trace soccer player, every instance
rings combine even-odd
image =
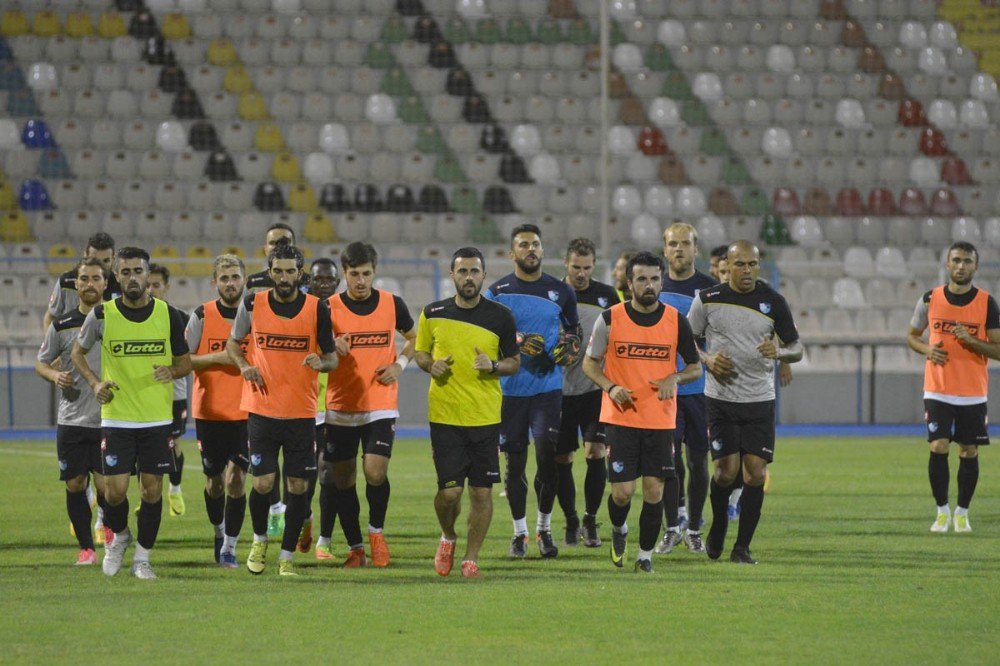
[[[463,578],[481,578],[477,558],[491,521],[493,510],[491,488],[500,479],[498,450],[502,395],[498,377],[516,375],[521,362],[513,316],[509,310],[480,296],[485,277],[484,259],[480,251],[472,247],[462,247],[453,254],[450,275],[455,284],[456,297],[426,305],[419,318],[415,360],[418,366],[432,377],[428,393],[428,414],[433,458],[438,481],[438,491],[434,503],[442,534],[435,557],[435,571],[442,576],[448,576],[452,568],[457,537],[455,526],[460,510],[464,484],[468,481],[470,503],[466,551],[461,566]]]
[[[491,285],[484,296],[510,308],[515,317],[522,360],[517,374],[500,379],[503,392],[500,445],[507,459],[506,491],[514,525],[514,535],[508,553],[510,557],[524,558],[527,554],[526,500],[528,491],[526,473],[529,436],[534,438],[537,468],[534,483],[538,500],[537,543],[542,558],[555,558],[559,553],[551,535],[551,514],[556,496],[557,477],[555,459],[562,402],[562,374],[560,364],[572,363],[579,351],[580,335],[575,296],[571,286],[541,271],[543,248],[539,227],[532,224],[524,224],[512,229],[510,257],[515,263],[514,271]]]
[[[709,275],[719,283],[726,283],[728,280],[728,274],[724,277],[720,265],[726,262],[726,258],[728,251],[728,245],[720,245],[715,247],[710,251],[709,262]]]
[[[659,301],[663,270],[663,259],[647,252],[639,252],[630,259],[625,271],[632,299],[604,311],[596,320],[583,364],[584,373],[603,391],[600,419],[606,426],[612,488],[608,506],[612,527],[611,561],[620,568],[625,554],[628,529],[626,522],[635,488],[635,479],[642,477],[643,507],[640,516],[639,548],[635,566],[637,572],[652,573],[651,557],[658,536],[662,512],[661,505],[665,479],[674,474],[672,439],[675,427],[677,385],[690,383],[702,375],[697,348],[688,323],[676,309]],[[678,356],[686,362],[684,369],[679,369]]]
[[[173,380],[191,373],[190,353],[184,335],[186,322],[181,312],[150,295],[147,286],[149,274],[149,255],[144,249],[124,246],[118,251],[115,262],[115,273],[124,293],[121,297],[98,305],[88,313],[71,353],[73,364],[92,389],[101,407],[103,435],[101,449],[106,501],[105,523],[115,533],[112,543],[106,546],[102,569],[107,576],[114,576],[120,570],[125,552],[132,540],[128,525],[128,488],[131,473],[138,471],[142,499],[137,521],[137,542],[131,571],[133,576],[145,580],[157,578],[148,561],[162,517],[162,475],[174,470],[175,463],[171,433],[173,418]],[[101,368],[99,377],[90,367],[86,355],[96,344],[101,347]]]
[[[989,359],[1000,359],[1000,311],[994,298],[972,282],[978,267],[978,252],[972,244],[959,241],[949,247],[945,265],[949,282],[926,293],[917,303],[910,325],[907,341],[911,349],[926,357],[924,380],[924,405],[930,451],[928,471],[932,494],[937,506],[937,515],[930,528],[932,532],[945,533],[953,523],[955,532],[971,532],[968,511],[979,477],[978,447],[989,445],[987,409],[988,378],[987,367]],[[953,441],[959,446],[958,490],[957,507],[952,519],[949,504],[949,445]],[[927,343],[922,338],[925,330],[929,330]]]
[[[72,311],[77,305],[79,301],[78,293],[75,287],[76,267],[62,274],[54,286],[43,321],[43,328],[47,331],[50,324],[57,318]],[[112,262],[114,257],[115,241],[109,234],[102,232],[97,232],[89,238],[84,253],[84,258],[94,257],[100,261],[109,275],[102,296],[102,302],[114,299],[121,295],[121,289],[115,277],[111,272]]]
[[[579,436],[583,437],[587,469],[584,483],[585,509],[582,526],[584,546],[599,547],[602,543],[597,530],[596,516],[602,500],[607,479],[605,434],[603,425],[599,422],[601,399],[601,391],[583,372],[578,360],[564,369],[562,407],[559,439],[556,448],[556,463],[558,478],[557,497],[567,519],[565,545],[577,545],[580,537],[580,523],[576,511],[576,492],[572,469],[574,452],[579,446]],[[573,288],[576,297],[581,328],[588,337],[598,316],[604,311],[619,302],[618,292],[614,287],[592,279],[596,258],[596,247],[590,239],[578,238],[570,241],[564,261],[567,275],[564,281]]]
[[[240,408],[243,379],[226,352],[226,345],[244,290],[244,263],[237,255],[222,254],[213,261],[212,281],[219,298],[199,305],[190,317],[186,331],[188,345],[193,351],[191,359],[194,372],[192,407],[203,470],[206,480],[204,495],[207,516],[214,531],[214,556],[217,563],[229,569],[237,569],[236,548],[246,511],[245,483],[249,460],[247,440],[247,412]],[[244,339],[239,342],[245,347],[248,342]]]
[[[631,258],[635,255],[635,251],[629,250],[625,250],[620,253],[612,269],[612,280],[621,302],[625,302],[631,299],[631,295],[627,293],[626,267]]]
[[[270,289],[246,296],[240,304],[226,347],[229,356],[239,369],[244,381],[240,408],[247,411],[251,471],[254,476],[249,502],[254,538],[246,566],[252,574],[262,574],[266,564],[269,496],[278,469],[277,456],[280,449],[283,453],[288,502],[279,558],[279,575],[295,576],[292,558],[307,511],[306,498],[308,479],[316,474],[315,413],[318,396],[317,374],[332,371],[337,363],[330,326],[329,308],[326,303],[299,290],[304,257],[295,246],[280,244],[267,259],[273,285]],[[243,353],[240,341],[249,335],[247,354]]]
[[[324,477],[322,458],[326,443],[326,397],[329,373],[318,373],[318,395],[316,411],[316,419],[317,465],[319,470],[321,491],[320,500],[320,513],[321,535],[325,533],[327,537],[325,550],[317,543],[316,558],[320,560],[334,559],[329,548],[329,538],[332,533],[336,512],[324,512],[324,499],[332,496],[332,479],[328,473]],[[326,256],[311,262],[307,292],[324,302],[335,293],[340,283],[340,277],[335,262]],[[307,491],[308,514],[304,522],[297,545],[300,552],[307,553],[312,543],[312,502],[316,487],[316,479],[309,479]],[[329,523],[329,531],[323,532],[324,526]]]
[[[295,245],[296,240],[294,231],[289,225],[279,222],[274,222],[267,230],[265,234],[265,241],[263,247],[264,256],[269,257],[276,247],[280,244]],[[269,270],[266,266],[263,270],[249,275],[246,279],[246,289],[250,294],[269,289],[273,286]]]
[[[168,505],[170,516],[175,517],[183,515],[186,510],[181,484],[184,465],[184,455],[180,440],[185,434],[187,429],[188,409],[187,397],[188,377],[180,377],[173,382],[173,421],[170,435],[173,439],[176,468],[169,473]],[[153,263],[149,267],[148,287],[151,297],[167,302],[170,286],[170,270],[164,265]],[[189,318],[186,312],[181,311],[186,324]]]
[[[732,487],[742,467],[744,486],[737,538],[730,559],[735,563],[756,564],[749,547],[760,518],[764,494],[763,487],[768,463],[773,461],[775,441],[774,406],[774,361],[798,362],[802,357],[802,348],[787,302],[779,293],[758,279],[760,268],[760,252],[753,243],[741,239],[730,246],[727,258],[731,273],[729,283],[701,291],[692,303],[688,318],[695,336],[706,338],[706,350],[700,355],[709,372],[705,389],[709,433],[714,469],[710,492],[713,521],[705,543],[706,552],[711,559],[718,559],[722,552],[728,525],[727,506]]]
[[[346,246],[341,254],[342,271],[347,285],[346,290],[328,299],[334,336],[340,363],[330,376],[326,400],[326,426],[327,442],[323,466],[329,465],[336,492],[335,506],[350,550],[344,565],[350,569],[367,565],[360,527],[360,506],[356,489],[357,455],[361,445],[367,499],[369,506],[368,536],[373,566],[388,567],[390,555],[383,531],[390,493],[387,471],[395,435],[395,422],[398,415],[398,377],[412,359],[416,329],[407,305],[400,297],[383,290],[373,289],[379,255],[371,244],[358,241]],[[396,349],[397,331],[406,342],[398,355]]]
[[[677,389],[676,430],[673,438],[675,475],[666,479],[663,502],[667,528],[662,541],[656,546],[656,554],[670,553],[682,540],[693,553],[704,553],[704,547],[701,535],[702,515],[709,485],[707,463],[708,447],[704,392],[705,379],[701,376],[696,380]],[[698,235],[693,226],[683,222],[676,222],[668,227],[663,234],[663,254],[667,263],[667,273],[662,281],[662,290],[659,296],[660,301],[671,306],[686,316],[696,295],[702,290],[710,288],[717,284],[713,278],[696,270],[694,264],[698,251]],[[689,507],[685,507],[685,447],[687,454]],[[678,368],[684,368],[684,361],[678,360]]]
[[[86,495],[88,475],[93,474],[99,507],[104,507],[104,478],[101,473],[101,427],[100,405],[70,361],[70,353],[86,316],[101,300],[107,281],[107,269],[97,257],[88,257],[79,262],[73,278],[78,304],[71,312],[64,314],[50,324],[37,356],[35,367],[37,374],[54,384],[59,390],[56,445],[61,479],[66,483],[66,508],[80,548],[76,565],[96,565],[95,540],[90,527],[91,507]],[[92,367],[100,369],[100,349],[93,348],[87,358]],[[102,537],[106,537],[106,528],[102,525],[94,530]],[[59,369],[52,366],[58,360]]]

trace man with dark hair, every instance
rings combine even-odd
[[[100,406],[71,362],[70,353],[87,314],[99,303],[106,286],[107,270],[97,257],[89,257],[78,263],[74,282],[78,298],[77,307],[57,319],[48,327],[35,364],[36,373],[59,388],[56,444],[61,480],[66,482],[66,506],[68,515],[80,548],[76,565],[96,565],[95,534],[103,544],[108,535],[102,521],[91,534],[91,506],[86,496],[88,475],[93,474],[98,506],[103,510],[105,489],[101,463],[101,429]],[[89,362],[92,367],[100,368],[100,351],[96,348],[89,353]]]
[[[621,302],[627,302],[631,300],[631,296],[627,291],[626,267],[628,263],[635,254],[635,250],[624,250],[619,255],[612,269],[612,281],[614,286],[618,293]]]
[[[719,264],[725,261],[728,253],[728,245],[723,244],[715,247],[710,251],[709,260],[709,275],[719,283],[724,283],[728,282],[727,277],[723,277],[720,273]]]
[[[558,478],[557,497],[567,519],[565,545],[576,545],[580,538],[580,523],[576,511],[576,491],[572,468],[574,452],[579,446],[579,437],[583,437],[587,469],[584,484],[585,510],[582,529],[584,545],[588,547],[598,547],[602,544],[597,529],[596,515],[602,501],[607,478],[605,429],[600,421],[601,390],[584,374],[579,360],[565,367],[563,378],[560,433],[556,451],[556,463]],[[592,276],[596,261],[596,246],[588,238],[576,238],[569,242],[564,262],[566,273],[565,282],[573,288],[576,297],[581,328],[588,341],[597,319],[603,311],[619,302],[618,292],[611,286],[594,280]]]
[[[937,515],[929,530],[936,533],[944,533],[953,525],[955,532],[971,532],[968,511],[979,477],[978,447],[989,445],[987,407],[989,359],[1000,360],[1000,311],[994,298],[984,290],[973,285],[972,281],[978,268],[979,253],[972,244],[963,241],[952,244],[948,249],[945,264],[949,282],[925,293],[916,306],[910,325],[907,341],[910,348],[926,358],[924,378],[924,403],[930,453],[928,472],[933,497],[937,506]],[[949,446],[952,441],[959,446],[958,493],[957,506],[953,519],[949,508]],[[922,340],[924,330],[929,330],[927,343]]]
[[[184,463],[184,455],[180,440],[186,433],[188,414],[187,392],[188,386],[187,376],[173,380],[173,420],[171,434],[173,439],[176,464],[175,469],[169,473],[168,505],[170,516],[175,517],[184,515],[186,508],[181,486]],[[167,302],[170,289],[170,272],[167,266],[152,262],[149,267],[148,289],[152,297]],[[187,322],[188,317],[187,313],[180,311]]]
[[[701,533],[702,515],[709,485],[707,462],[708,448],[703,376],[694,381],[678,388],[676,401],[677,409],[676,421],[677,429],[673,436],[675,474],[666,481],[663,501],[667,528],[662,541],[655,549],[658,554],[670,553],[682,540],[692,552],[703,553],[704,549]],[[667,273],[664,277],[659,300],[686,316],[694,299],[700,291],[715,286],[716,281],[695,269],[694,262],[698,254],[698,233],[689,223],[677,222],[668,227],[663,234],[663,255],[667,262]],[[689,506],[685,506],[685,464],[683,452],[686,447],[689,472],[687,494]],[[678,368],[684,368],[684,361],[678,361]]]
[[[536,541],[542,558],[555,558],[559,553],[551,534],[551,513],[556,498],[557,478],[555,459],[562,402],[562,366],[574,362],[579,355],[580,335],[575,296],[571,286],[541,271],[543,251],[539,227],[524,223],[512,230],[510,257],[514,263],[514,272],[493,283],[484,296],[508,307],[514,313],[522,359],[517,374],[502,378],[503,400],[500,443],[507,459],[506,490],[514,525],[514,534],[508,554],[521,559],[527,555],[526,499],[528,491],[526,473],[527,456],[530,439],[535,443],[537,468],[534,485],[538,500],[537,533]]]
[[[326,397],[326,447],[322,466],[329,466],[335,489],[335,497],[328,495],[340,519],[349,550],[344,566],[350,569],[367,565],[360,524],[360,505],[356,491],[357,457],[361,446],[369,509],[368,534],[372,563],[376,567],[388,567],[390,556],[383,530],[390,494],[387,472],[395,434],[395,422],[398,415],[398,377],[412,359],[416,329],[408,307],[401,297],[373,287],[377,269],[378,254],[372,245],[354,241],[343,249],[340,257],[347,290],[328,299],[334,337],[340,364],[331,374]],[[397,356],[396,333],[403,335],[405,345]]]
[[[155,542],[162,514],[162,474],[175,468],[171,429],[173,418],[173,381],[191,372],[190,356],[184,333],[186,322],[181,312],[150,295],[148,290],[149,254],[140,248],[124,247],[119,250],[115,262],[115,272],[123,290],[122,297],[98,305],[87,315],[71,353],[73,364],[92,389],[101,406],[103,435],[101,449],[106,498],[105,523],[115,532],[111,545],[106,547],[102,569],[107,576],[114,576],[120,571],[124,554],[132,539],[128,526],[128,488],[131,473],[138,471],[142,501],[137,519],[138,531],[132,573],[137,579],[156,579],[149,562],[149,554]],[[96,375],[89,365],[87,354],[96,344],[101,348],[101,375]]]
[[[321,486],[320,509],[321,538],[323,533],[323,525],[329,524],[327,543],[325,550],[318,543],[316,549],[316,557],[321,560],[334,558],[329,551],[329,540],[336,516],[335,512],[324,511],[324,498],[330,495],[332,479],[323,477],[322,457],[326,441],[326,394],[328,385],[329,373],[318,373],[318,395],[316,413],[317,464],[320,477],[319,482]],[[313,261],[310,267],[306,292],[325,302],[335,293],[340,283],[340,276],[335,262],[330,257],[322,257]],[[312,503],[316,487],[317,479],[309,479],[307,491],[307,499],[308,513],[302,528],[297,546],[300,552],[307,553],[312,545],[312,526],[313,518]]]
[[[438,491],[434,503],[442,533],[434,560],[436,573],[444,577],[451,573],[457,536],[455,526],[460,510],[464,484],[468,479],[470,504],[466,552],[461,565],[462,577],[479,579],[478,554],[492,519],[492,486],[500,478],[498,453],[502,395],[499,378],[516,374],[520,364],[514,319],[509,309],[480,297],[485,277],[484,260],[480,250],[465,246],[453,254],[450,274],[456,289],[455,297],[426,305],[419,318],[415,357],[417,365],[432,376],[428,394],[428,416],[434,464],[438,481]]]
[[[635,488],[635,479],[642,477],[643,506],[640,516],[639,549],[635,565],[635,572],[652,573],[652,553],[659,532],[664,480],[674,474],[672,438],[674,434],[677,386],[696,380],[702,373],[696,345],[688,323],[676,309],[659,301],[663,269],[662,259],[648,252],[639,252],[628,261],[626,274],[632,300],[604,311],[596,320],[583,364],[584,373],[606,394],[602,399],[601,420],[606,425],[612,487],[608,507],[612,528],[611,561],[621,568],[625,553],[628,529],[626,522]],[[687,362],[682,370],[678,363],[678,356]]]
[[[728,500],[737,476],[742,471],[744,484],[738,534],[730,559],[734,563],[754,564],[750,544],[760,518],[764,495],[763,487],[768,463],[773,461],[775,441],[775,413],[774,362],[783,360],[789,363],[801,361],[803,351],[790,310],[784,298],[758,278],[760,269],[760,251],[750,241],[738,241],[730,246],[727,258],[731,272],[729,283],[701,291],[692,303],[688,318],[695,336],[706,338],[706,349],[700,356],[709,372],[705,388],[709,437],[715,469],[710,488],[713,521],[704,545],[710,559],[717,559],[723,550],[728,523]]]
[[[268,265],[273,288],[247,295],[240,304],[226,347],[229,356],[239,369],[244,381],[240,408],[248,413],[249,450],[253,485],[249,502],[255,540],[246,563],[251,574],[262,574],[266,564],[269,496],[278,470],[278,453],[282,450],[288,501],[279,559],[279,575],[295,576],[292,559],[307,511],[306,498],[308,479],[316,475],[315,413],[318,396],[317,374],[329,372],[337,366],[327,303],[299,290],[304,257],[297,247],[281,244],[269,255]],[[249,340],[246,356],[239,342],[248,335]]]
[[[43,321],[43,326],[46,331],[53,320],[73,310],[78,304],[79,300],[77,291],[75,287],[76,267],[62,274],[54,286]],[[94,257],[100,260],[109,275],[102,297],[102,301],[111,300],[121,295],[121,289],[115,277],[111,272],[115,246],[114,240],[109,234],[102,232],[97,232],[89,238],[84,251],[84,258]]]
[[[240,408],[243,379],[225,349],[244,290],[244,263],[237,255],[222,254],[213,262],[212,281],[219,298],[199,305],[190,317],[186,331],[194,372],[192,411],[195,418],[197,437],[206,483],[204,498],[208,519],[213,528],[215,540],[214,554],[216,562],[227,568],[237,569],[236,548],[246,510],[245,483],[249,460],[247,444],[247,413]],[[249,343],[244,338],[240,343],[245,346]]]

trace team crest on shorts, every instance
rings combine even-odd
[[[64,459],[59,459],[58,463],[61,471],[65,471],[68,467],[68,462]]]
[[[109,467],[113,467],[117,465],[118,460],[118,456],[113,454],[109,454],[104,457],[106,463]]]
[[[558,297],[559,295],[557,291],[553,290],[549,290],[548,293],[548,297],[554,302],[558,301]]]
[[[262,460],[261,456],[258,454],[254,454],[252,455],[251,456],[251,464],[255,467],[259,466],[261,464]]]
[[[607,298],[602,296],[597,299],[598,301],[599,306],[603,307],[607,307],[608,303],[608,299]]]
[[[719,451],[722,449],[722,442],[718,439],[713,439],[711,443],[712,450]]]
[[[769,314],[771,310],[771,304],[766,302],[760,302],[759,307],[760,311],[764,314]]]
[[[932,433],[936,432],[938,429],[938,423],[935,421],[933,421],[928,423],[928,430]]]
[[[207,457],[203,456],[202,460],[203,462],[203,466],[206,467],[211,467],[211,460]]]
[[[612,463],[612,470],[616,473],[621,473],[624,471],[625,467],[624,463],[620,461],[616,461]]]
[[[505,445],[506,443],[506,437],[504,434],[500,434],[499,437],[499,444],[501,445]]]

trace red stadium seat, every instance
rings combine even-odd
[[[941,180],[950,185],[970,185],[974,183],[964,161],[958,157],[950,156],[944,160],[941,169]]]
[[[890,216],[896,214],[896,207],[893,194],[888,188],[876,188],[871,190],[868,199],[868,209],[870,214],[876,216]]]
[[[900,196],[898,209],[901,214],[909,216],[922,216],[927,215],[928,211],[927,204],[922,191],[916,188],[905,188]]]
[[[942,188],[935,191],[931,197],[930,208],[930,213],[935,216],[944,217],[956,217],[962,215],[962,209],[954,192],[950,189]]]
[[[777,188],[772,195],[772,209],[777,213],[786,216],[795,216],[801,214],[801,205],[797,193],[794,189],[786,188]]]
[[[922,132],[920,137],[919,146],[920,151],[925,155],[933,157],[943,156],[948,154],[948,149],[947,142],[942,132],[936,129],[929,127]]]
[[[647,126],[640,131],[638,139],[638,147],[641,152],[647,156],[662,155],[666,155],[669,151],[662,131],[657,128]]]
[[[838,193],[836,199],[836,207],[838,215],[854,217],[864,215],[864,206],[860,192],[855,188],[842,188]]]
[[[916,127],[925,126],[928,124],[924,114],[922,105],[919,101],[911,99],[904,99],[900,101],[898,113],[898,122],[906,127]]]

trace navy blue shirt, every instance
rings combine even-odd
[[[716,286],[718,282],[710,276],[697,271],[692,276],[683,280],[672,280],[666,272],[663,277],[662,289],[658,299],[662,302],[675,308],[682,316],[686,317],[693,301],[697,296],[699,292]],[[704,393],[705,383],[704,373],[698,380],[677,387],[677,395],[692,395]],[[685,366],[683,359],[677,358],[677,371],[682,370]]]

